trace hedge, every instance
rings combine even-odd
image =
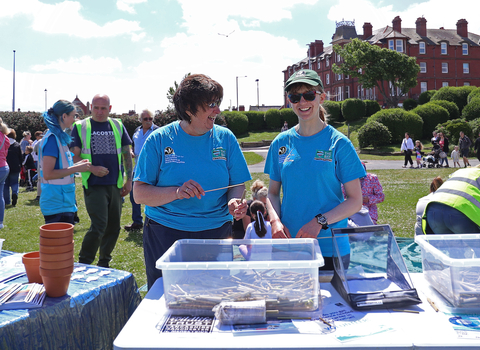
[[[284,122],[286,121],[289,127],[290,128],[298,124],[298,118],[296,114],[294,112],[292,108],[284,108],[280,110],[280,112],[282,123],[282,127]]]
[[[461,118],[460,117],[460,112],[456,104],[452,102],[444,100],[432,100],[430,103],[436,104],[446,109],[449,113],[449,120]]]
[[[243,112],[235,111],[227,111],[221,113],[225,117],[226,125],[233,133],[236,136],[245,135],[248,131],[248,126],[249,122],[247,116]]]
[[[477,88],[475,86],[471,86],[453,87],[447,86],[441,88],[432,96],[431,100],[446,100],[455,103],[462,113],[463,108],[467,105],[468,95]]]
[[[358,130],[358,139],[360,148],[364,148],[372,145],[375,149],[379,146],[384,145],[388,145],[391,140],[391,134],[386,126],[380,123],[375,121],[370,122],[365,124]]]
[[[406,111],[402,108],[394,108],[390,109],[384,109],[376,113],[367,119],[367,123],[375,121],[380,123],[386,126],[391,134],[392,138],[391,143],[401,142],[403,140],[405,132],[409,132],[412,139],[421,137],[423,128],[423,121],[421,117],[411,111]]]
[[[264,130],[265,128],[265,121],[264,117],[265,113],[260,111],[245,111],[247,112],[243,112],[246,116],[248,120],[248,131],[255,131]]]
[[[276,109],[269,109],[265,114],[265,120],[267,128],[280,131],[281,127],[283,126],[283,122],[281,116],[280,111]]]
[[[341,105],[339,102],[333,101],[328,100],[323,103],[323,106],[326,111],[328,115],[327,120],[330,122],[335,123],[339,123],[344,121],[344,119],[341,110]]]
[[[473,120],[479,117],[480,117],[480,97],[477,97],[472,99],[470,103],[467,104],[464,108],[462,112],[462,118],[467,120],[468,121]]]
[[[445,122],[449,119],[449,114],[448,110],[432,102],[430,102],[419,106],[412,110],[412,112],[418,114],[422,118],[423,122],[423,138],[429,138],[432,132],[435,128],[437,124]],[[420,135],[417,135],[417,139],[421,137]]]
[[[451,145],[458,145],[459,141],[459,132],[462,131],[472,140],[472,128],[468,121],[464,119],[453,119],[455,120],[450,120],[444,123],[437,125],[436,129],[442,132],[446,135],[449,140]]]
[[[382,109],[378,101],[370,100],[364,100],[364,101],[366,108],[366,117],[370,117],[372,115],[376,113]]]
[[[403,103],[403,108],[407,111],[411,110],[418,106],[418,104],[417,100],[411,98],[407,98]]]
[[[478,88],[472,90],[468,96],[467,99],[467,103],[470,103],[472,99],[476,97],[480,97],[480,87],[476,87]]]
[[[422,92],[419,96],[419,98],[418,103],[421,105],[430,102],[432,97],[438,91],[436,90],[429,90]]]
[[[366,112],[366,108],[364,103],[361,99],[355,98],[351,98],[343,101],[341,109],[344,119],[349,122],[361,119],[365,117]]]

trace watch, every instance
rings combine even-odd
[[[328,230],[328,224],[327,219],[324,215],[320,214],[319,214],[315,216],[317,219],[318,224],[322,225],[322,229],[326,230],[327,228]]]

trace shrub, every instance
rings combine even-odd
[[[366,108],[364,103],[361,99],[355,98],[351,98],[344,101],[343,100],[341,109],[344,119],[349,122],[361,119],[365,117],[366,112]]]
[[[341,111],[341,104],[335,101],[329,101],[329,100],[324,102],[323,106],[325,109],[328,115],[328,119],[327,120],[334,123],[338,123],[344,121]]]
[[[382,109],[378,101],[370,100],[364,100],[365,105],[366,109],[366,117],[369,117]]]
[[[407,98],[403,103],[403,108],[408,111],[413,109],[418,106],[418,102],[414,99],[410,98]]]
[[[364,148],[372,145],[375,149],[381,145],[389,145],[391,138],[391,134],[386,126],[376,121],[372,121],[363,125],[358,131],[358,139],[360,148]]]
[[[265,114],[265,120],[267,128],[274,130],[278,130],[279,131],[283,125],[283,120],[282,122],[280,111],[276,109],[269,109]]]
[[[265,125],[264,114],[266,113],[259,111],[248,111],[243,113],[247,116],[248,122],[248,130],[251,131],[257,131],[265,129]]]
[[[138,119],[139,117],[137,114],[130,116],[127,114],[122,114],[124,115],[114,116],[121,119],[124,126],[127,131],[127,132],[132,138],[134,132],[137,127],[141,125],[141,123]]]
[[[233,132],[235,136],[243,135],[243,134],[247,133],[248,129],[248,119],[246,115],[242,112],[234,111],[230,111],[232,112],[222,112],[222,113],[225,117],[226,123],[228,128]]]
[[[468,95],[477,87],[471,86],[453,87],[447,86],[439,89],[431,99],[432,100],[446,100],[455,103],[459,109],[461,113],[463,109],[467,104]]]
[[[420,106],[421,105],[430,102],[432,97],[437,91],[438,90],[427,90],[429,91],[425,91],[420,94],[418,102]]]
[[[403,140],[405,132],[409,132],[412,138],[412,139],[421,137],[423,128],[423,121],[421,117],[411,111],[406,111],[401,108],[394,108],[390,109],[385,109],[376,113],[367,119],[367,123],[376,121],[386,126],[391,134],[392,138],[391,143],[401,142]]]
[[[476,139],[479,136],[480,132],[480,117],[473,120],[469,121],[469,124],[472,130],[472,137]],[[472,142],[474,141],[472,138]]]
[[[467,103],[470,103],[472,99],[476,97],[480,97],[480,87],[476,87],[478,88],[472,90],[468,96],[467,99]]]
[[[174,108],[173,108],[168,107],[166,111],[156,111],[156,113],[154,119],[154,123],[158,126],[162,126],[167,125],[174,121],[178,119],[178,117],[176,112]],[[217,117],[216,122],[218,118],[219,117]]]
[[[33,141],[35,139],[34,135],[36,131],[45,131],[47,127],[44,121],[41,113],[37,112],[0,112],[0,116],[5,124],[10,128],[15,130],[17,135],[17,141],[20,141],[23,137],[23,132],[29,130],[31,133]]]
[[[293,112],[293,109],[289,108],[284,108],[280,110],[281,118],[282,122],[282,126],[285,120],[288,124],[289,128],[293,127],[294,125],[298,124],[298,119],[297,115]]]
[[[467,120],[467,121],[476,119],[476,118],[480,117],[480,94],[479,97],[474,97],[476,98],[471,99],[471,102],[467,104],[464,108],[462,112],[462,118]]]
[[[434,103],[430,102],[419,106],[412,110],[412,112],[418,114],[422,118],[423,122],[423,138],[429,138],[432,132],[438,123],[443,123],[449,120],[449,115],[448,110]],[[421,135],[417,135],[417,137],[421,137]]]
[[[455,120],[450,120],[444,123],[437,125],[436,130],[442,131],[445,135],[449,138],[450,144],[454,145],[458,144],[459,140],[459,132],[462,131],[472,140],[472,129],[469,123],[464,119],[453,119]]]
[[[452,102],[443,100],[434,100],[429,103],[431,103],[436,104],[446,109],[449,113],[449,120],[461,118],[460,117],[460,112],[456,104]]]

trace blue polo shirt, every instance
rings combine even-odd
[[[143,148],[144,143],[148,137],[152,132],[153,131],[159,128],[157,125],[153,124],[152,125],[145,133],[143,127],[144,126],[140,126],[135,129],[132,139],[132,143],[135,157],[135,167],[139,157],[141,149]]]

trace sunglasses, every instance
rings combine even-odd
[[[143,121],[151,121],[154,119],[152,118],[143,118]]]
[[[218,100],[218,101],[207,104],[208,107],[214,109],[212,108],[219,107],[220,107],[220,105],[222,101],[223,100]]]
[[[295,104],[299,102],[300,102],[302,96],[307,101],[311,101],[315,100],[316,96],[316,94],[320,94],[320,92],[316,91],[309,91],[302,94],[289,94],[288,97],[291,103]]]

